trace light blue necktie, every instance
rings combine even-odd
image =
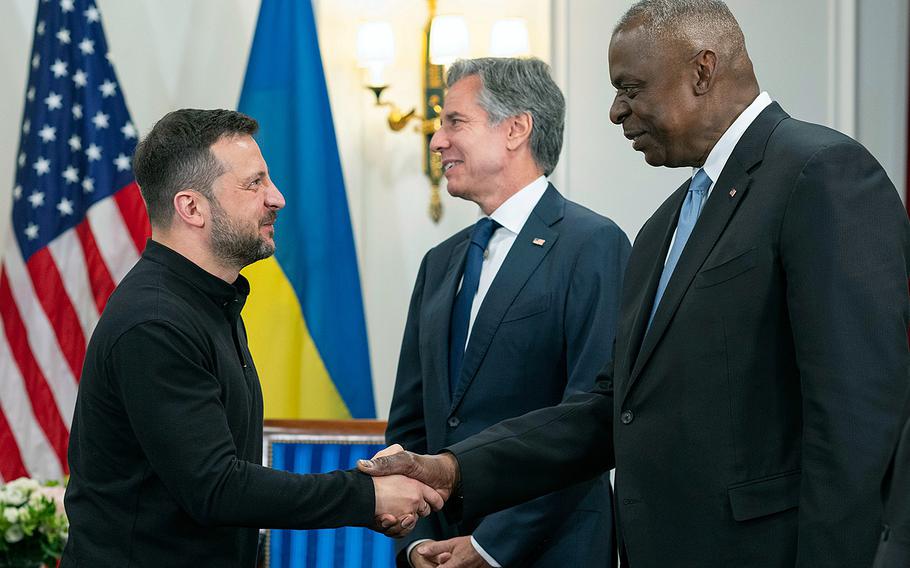
[[[707,198],[707,194],[712,182],[710,178],[703,169],[698,169],[692,180],[680,212],[674,241],[665,263],[659,282],[648,323],[649,329],[668,283],[673,273],[688,239],[695,225]]]

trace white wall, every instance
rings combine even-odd
[[[316,0],[320,38],[359,253],[378,412],[386,416],[409,295],[423,252],[475,218],[476,208],[444,196],[445,216],[437,226],[425,215],[429,189],[422,173],[420,137],[412,132],[391,133],[384,125],[384,112],[372,106],[372,95],[363,89],[353,61],[356,24],[363,19],[391,19],[399,45],[387,97],[408,108],[418,101],[420,36],[426,9],[423,0]],[[874,152],[903,194],[906,149],[907,9],[906,0],[798,0],[728,0],[744,30],[761,85],[795,117],[834,126],[857,137]],[[530,20],[533,53],[551,62],[568,101],[566,146],[553,180],[568,196],[616,220],[632,238],[650,213],[687,174],[682,171],[649,168],[609,121],[607,113],[614,91],[609,83],[606,60],[610,30],[629,0],[439,0],[440,12],[457,11],[466,15],[472,30],[472,56],[484,55],[492,20],[519,14]],[[235,107],[239,95],[259,3],[245,0],[97,0],[128,106],[138,127],[144,132],[164,113],[178,107]],[[36,0],[5,0],[6,17],[0,20],[0,69],[6,83],[0,94],[0,224],[0,234],[5,236]]]
[[[857,109],[857,137],[880,161],[905,198],[907,148],[908,70],[910,51],[908,40],[908,26],[910,22],[910,4],[905,0],[877,0],[858,2],[858,74],[856,87]]]

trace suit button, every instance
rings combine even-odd
[[[450,417],[447,422],[448,426],[452,428],[455,428],[460,425],[460,421],[459,418],[455,417]]]
[[[634,413],[630,410],[626,410],[621,413],[620,419],[622,423],[626,425],[630,424],[634,419]]]

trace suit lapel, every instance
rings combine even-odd
[[[427,337],[436,339],[430,342],[429,348],[432,352],[432,378],[437,381],[437,391],[443,393],[447,401],[450,397],[449,372],[448,368],[449,357],[450,324],[455,295],[462,273],[470,238],[470,230],[467,230],[463,239],[454,245],[451,249],[445,274],[439,284],[425,308],[425,312],[429,316],[421,323],[427,330]]]
[[[751,185],[751,171],[761,162],[767,141],[775,127],[787,116],[777,103],[771,103],[752,123],[737,144],[720,175],[683,251],[658,307],[650,328],[645,334],[630,377],[629,390],[635,383],[673,318],[694,277],[724,231],[737,208],[745,197]],[[639,324],[647,325],[649,310],[640,305]],[[663,268],[665,258],[655,258],[655,271],[658,278]],[[642,304],[653,302],[653,293]],[[671,231],[676,228],[673,222]]]
[[[476,375],[494,336],[506,312],[524,286],[528,279],[552,248],[559,235],[551,226],[564,216],[565,199],[550,185],[525,223],[493,281],[479,310],[473,325],[464,358],[462,373],[453,397],[451,410],[456,408]],[[536,245],[532,241],[539,238],[544,240],[543,245]]]
[[[662,236],[658,250],[643,250],[642,254],[651,255],[660,261],[653,263],[645,281],[645,285],[639,288],[637,308],[629,338],[627,356],[623,358],[627,374],[631,375],[636,359],[641,347],[651,309],[663,268],[664,264],[678,219],[680,209],[688,190],[689,181],[681,185],[667,201],[667,206],[662,208],[655,216],[656,226]],[[638,243],[638,247],[646,247],[649,243]]]

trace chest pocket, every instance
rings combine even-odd
[[[525,301],[520,301],[510,307],[502,319],[502,323],[505,323],[527,318],[547,310],[549,306],[549,296],[545,295],[541,295]]]
[[[696,288],[704,288],[719,284],[738,276],[743,273],[755,267],[756,263],[757,252],[755,248],[752,248],[718,264],[703,269],[698,274],[695,281]]]

